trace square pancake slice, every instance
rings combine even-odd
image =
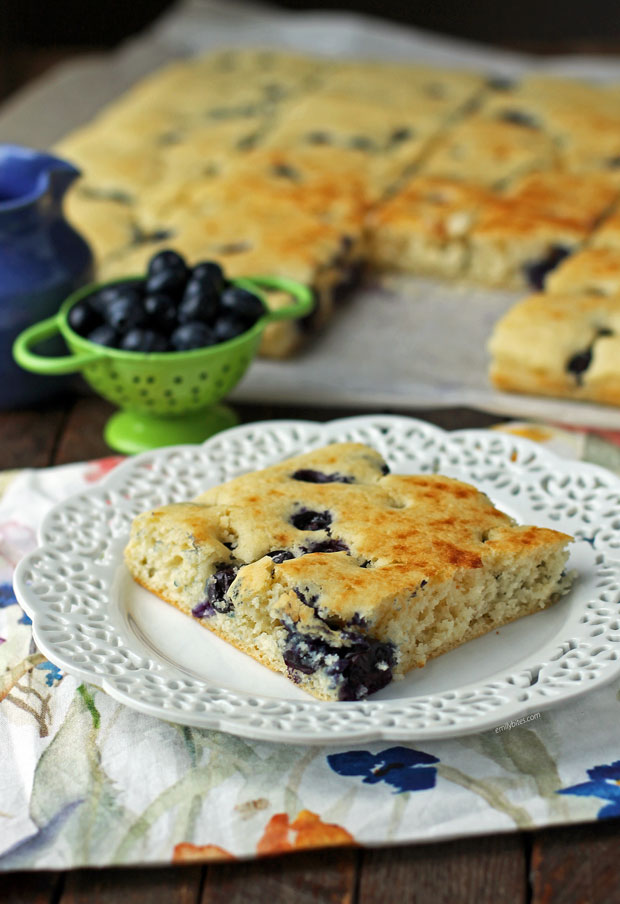
[[[206,491],[192,502],[169,505],[140,515],[134,521],[124,557],[133,579],[225,640],[321,700],[360,700],[434,657],[517,618],[540,610],[557,600],[568,587],[564,571],[570,537],[554,530],[518,525],[473,486],[438,474],[391,475],[381,455],[365,444],[337,443],[240,477]]]
[[[542,288],[547,275],[560,261],[583,245],[598,224],[618,201],[618,184],[606,173],[571,173],[554,171],[530,174],[511,183],[508,188],[485,204],[469,234],[470,256],[467,276],[476,282],[506,288]]]
[[[587,247],[563,260],[549,275],[545,282],[545,291],[555,294],[587,294],[620,295],[620,246],[616,248],[596,247]]]
[[[489,344],[491,357],[490,380],[497,388],[506,391],[571,398],[613,405],[620,405],[620,296],[538,293],[518,302],[495,325]]]
[[[522,123],[524,127],[544,132],[552,138],[557,148],[561,167],[574,172],[603,171],[613,172],[618,167],[620,159],[620,92],[617,85],[534,74],[526,77],[503,91],[491,93],[484,104],[484,111],[503,119]]]
[[[420,175],[414,178],[373,210],[369,217],[369,255],[371,263],[379,269],[456,279],[464,275],[468,258],[468,236],[481,211],[493,199],[485,189],[459,180]]]
[[[517,122],[477,113],[457,123],[439,138],[418,170],[424,175],[463,180],[471,184],[500,189],[506,181],[536,170],[554,169],[557,161],[557,153],[553,140],[545,131],[526,127]]]

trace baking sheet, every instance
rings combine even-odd
[[[231,397],[240,401],[334,406],[419,408],[463,405],[502,414],[620,430],[620,410],[603,406],[497,393],[488,385],[486,344],[493,324],[521,294],[462,287],[415,278],[389,278],[386,285],[367,287],[346,304],[332,323],[301,355],[287,362],[256,360]],[[319,54],[423,61],[453,67],[464,66],[499,74],[516,75],[530,69],[601,79],[620,79],[620,60],[570,56],[543,60],[437,36],[363,16],[339,13],[289,13],[242,3],[189,1],[176,7],[144,33],[109,54],[93,55],[61,65],[0,108],[0,140],[45,148],[85,121],[139,78],[174,56],[187,56],[220,46],[274,46]]]

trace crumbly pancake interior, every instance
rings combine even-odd
[[[473,486],[439,475],[390,475],[381,456],[364,444],[346,443],[331,445],[217,486],[193,500],[144,513],[135,520],[126,553],[127,566],[138,582],[253,657],[322,699],[359,699],[461,643],[554,602],[567,587],[564,571],[569,536],[549,529],[516,525]]]

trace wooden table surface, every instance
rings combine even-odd
[[[0,874],[0,904],[222,904],[306,904],[323,901],[332,904],[409,904],[473,902],[479,904],[613,904],[620,901],[620,840],[616,819],[600,823],[445,842],[370,849],[336,849],[294,854],[232,864],[186,865],[162,868],[116,868],[62,872]],[[46,466],[110,455],[102,437],[102,426],[113,409],[106,402],[88,395],[73,395],[56,399],[36,409],[0,412],[0,469]],[[236,406],[243,422],[281,417],[323,420],[358,413],[353,411]],[[487,426],[498,419],[466,408],[422,411],[417,415],[447,429]]]

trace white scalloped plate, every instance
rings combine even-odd
[[[338,744],[383,739],[408,741],[455,736],[483,730],[570,699],[620,675],[620,479],[600,468],[559,458],[540,446],[507,434],[482,430],[448,433],[418,420],[387,416],[363,416],[320,424],[298,421],[273,421],[239,427],[214,437],[203,445],[165,448],[127,460],[98,485],[52,508],[40,528],[40,547],[21,561],[14,576],[17,598],[32,619],[35,642],[47,657],[67,672],[96,685],[133,709],[173,722],[226,731],[260,740],[309,744]],[[523,619],[441,657],[362,702],[323,703],[308,696],[285,678],[264,668],[176,610],[134,585],[121,560],[132,518],[139,512],[166,503],[190,498],[212,485],[332,441],[365,441],[381,451],[395,473],[438,471],[475,484],[518,521],[557,528],[575,536],[569,567],[579,572],[572,592],[550,609]]]

